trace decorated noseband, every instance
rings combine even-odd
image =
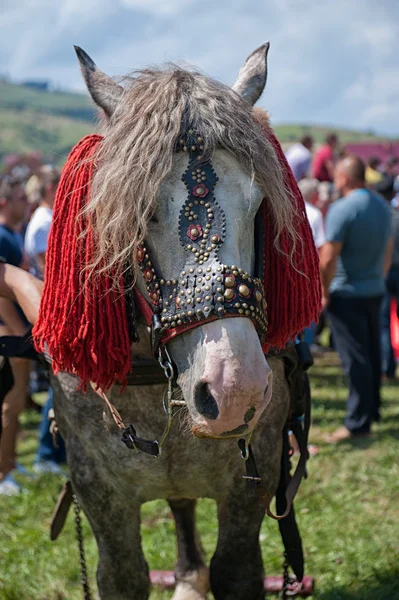
[[[175,333],[181,333],[188,328],[219,317],[244,316],[252,320],[261,338],[267,333],[267,319],[266,315],[267,303],[264,297],[262,279],[254,277],[234,265],[230,266],[222,264],[218,258],[218,252],[226,237],[226,225],[224,212],[215,200],[214,191],[218,179],[210,161],[203,158],[203,139],[190,130],[178,142],[177,151],[189,152],[189,165],[182,177],[188,191],[188,197],[179,215],[179,231],[180,241],[187,254],[184,269],[173,279],[165,280],[159,272],[147,248],[143,247],[139,249],[137,257],[145,281],[154,314],[159,314],[162,327],[166,330],[173,328],[181,328]]]

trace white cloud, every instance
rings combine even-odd
[[[156,17],[160,15],[173,15],[182,11],[190,5],[197,4],[197,0],[120,0],[122,6],[127,7],[125,8],[146,12]]]
[[[246,56],[255,48],[267,40],[271,41],[268,84],[261,104],[268,108],[276,122],[322,122],[353,127],[372,128],[389,133],[399,133],[399,68],[397,58],[397,41],[399,37],[399,3],[395,0],[333,0],[272,0],[249,3],[244,0],[114,0],[64,0],[56,4],[51,0],[36,0],[33,8],[30,0],[21,0],[14,4],[9,0],[2,12],[2,35],[0,39],[0,62],[15,77],[47,77],[74,88],[83,87],[71,45],[76,42],[87,50],[101,68],[113,75],[127,73],[130,69],[171,60],[190,63],[231,84]]]

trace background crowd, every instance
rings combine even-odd
[[[338,352],[348,381],[349,391],[345,424],[329,436],[327,441],[334,443],[353,437],[370,435],[372,423],[381,420],[380,388],[382,379],[391,379],[395,377],[396,364],[391,338],[391,329],[397,323],[390,317],[398,314],[399,296],[399,223],[398,200],[399,196],[398,159],[392,155],[383,165],[377,157],[371,156],[366,164],[356,155],[339,151],[339,141],[335,133],[327,134],[325,142],[312,156],[313,139],[307,135],[287,151],[287,158],[305,200],[307,214],[313,233],[315,244],[319,251],[324,309],[318,330],[315,323],[306,332],[306,338],[313,350],[323,350],[316,338],[328,319],[331,331],[330,342]]]
[[[366,164],[358,157],[341,151],[338,137],[333,133],[326,135],[325,144],[314,150],[313,138],[307,134],[287,151],[286,156],[303,195],[307,213],[320,259],[324,309],[318,324],[312,324],[304,334],[314,353],[327,349],[320,341],[323,330],[327,325],[331,333],[329,341],[339,353],[348,380],[349,392],[345,425],[330,435],[328,441],[335,443],[349,437],[370,435],[372,423],[380,419],[380,386],[382,378],[394,379],[396,366],[395,355],[391,340],[392,318],[399,304],[399,160],[392,156],[383,163],[376,157],[371,156]],[[51,225],[53,205],[60,174],[54,166],[42,164],[39,154],[33,153],[7,165],[0,179],[0,257],[6,262],[29,271],[37,277],[43,278],[48,237]],[[66,461],[65,449],[61,438],[56,447],[51,434],[49,417],[52,413],[52,390],[48,388],[41,365],[22,359],[12,359],[15,385],[4,399],[2,414],[3,432],[0,444],[0,494],[18,494],[22,489],[14,477],[15,470],[24,471],[16,459],[19,415],[25,408],[35,406],[31,399],[32,392],[48,390],[48,397],[43,409],[34,472],[63,474],[62,466]],[[30,327],[19,307],[1,297],[0,302],[0,335],[23,335]]]
[[[52,218],[53,206],[60,173],[54,166],[41,164],[39,157],[32,161],[22,156],[20,160],[8,167],[6,173],[1,176],[0,183],[0,256],[5,262],[29,271],[41,280],[44,274],[47,244]],[[0,443],[0,494],[12,495],[21,491],[21,487],[14,478],[13,472],[18,471],[26,476],[31,475],[16,461],[16,449],[18,433],[19,417],[24,408],[42,409],[30,399],[33,392],[48,391],[48,398],[42,410],[42,419],[39,433],[36,460],[32,470],[36,473],[46,473],[63,474],[62,465],[66,462],[65,449],[62,439],[54,442],[50,429],[50,419],[52,408],[52,391],[49,387],[41,365],[26,359],[16,358],[10,360],[14,378],[14,387],[4,398],[2,412],[2,422],[3,428]],[[19,306],[7,299],[0,297],[0,335],[24,335],[30,326]]]

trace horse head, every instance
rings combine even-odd
[[[231,437],[249,433],[270,401],[272,390],[272,373],[263,353],[260,338],[266,334],[265,300],[261,283],[263,258],[257,244],[260,206],[267,201],[270,218],[275,220],[276,240],[283,226],[291,227],[290,201],[274,149],[253,118],[252,107],[263,91],[266,81],[268,44],[264,44],[247,58],[232,89],[197,72],[170,65],[163,70],[147,69],[126,78],[119,84],[99,70],[89,56],[81,48],[76,49],[86,84],[93,100],[101,108],[104,140],[96,162],[97,170],[92,183],[92,195],[87,209],[92,216],[98,247],[95,267],[111,269],[119,265],[131,265],[135,273],[135,284],[158,317],[168,337],[167,348],[177,368],[178,382],[187,405],[194,435],[206,437]]]

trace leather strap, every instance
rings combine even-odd
[[[273,496],[264,486],[257,470],[254,454],[250,445],[248,447],[248,458],[246,461],[246,475],[244,476],[247,486],[247,492],[249,496],[257,496],[260,502],[265,508],[266,514],[270,517],[279,521],[286,518],[290,513],[293,501],[299,488],[302,478],[307,477],[306,466],[309,455],[307,448],[311,414],[311,403],[309,383],[305,374],[305,370],[309,367],[309,360],[302,360],[301,354],[307,355],[303,347],[296,354],[298,359],[296,368],[302,372],[305,379],[303,392],[305,400],[303,426],[300,418],[293,417],[286,425],[283,435],[285,436],[286,427],[291,429],[297,439],[300,451],[300,457],[296,469],[287,486],[284,495],[285,503],[285,507],[280,499],[277,508],[277,512],[283,511],[281,514],[274,514],[270,508]],[[245,456],[245,439],[240,439],[238,443],[243,456]],[[286,446],[283,437],[283,452],[288,456],[290,450]],[[283,476],[283,469],[281,473]]]
[[[134,449],[139,450],[147,454],[157,457],[160,455],[160,447],[157,440],[148,440],[137,436],[134,426],[131,424],[123,430],[121,439],[126,445],[130,449]]]
[[[161,384],[165,385],[165,376],[164,372],[156,359],[137,359],[132,361],[132,371],[129,375],[127,385],[132,386],[140,386]]]
[[[292,504],[298,490],[303,477],[306,476],[306,465],[309,455],[307,448],[308,435],[310,424],[310,402],[306,401],[306,409],[303,430],[300,423],[292,423],[291,427],[298,442],[300,449],[300,458],[294,474],[290,480],[285,492],[285,508],[282,514],[274,514],[270,508],[273,497],[270,493],[264,486],[258,472],[253,452],[251,446],[248,447],[249,455],[246,464],[246,474],[244,477],[247,483],[247,492],[249,496],[257,496],[259,500],[264,507],[267,515],[276,520],[280,520],[286,518],[290,512]],[[245,446],[245,440],[239,440],[239,447],[243,453],[243,441]]]
[[[304,574],[304,557],[301,539],[295,516],[293,503],[286,517],[278,521],[279,528],[286,554],[287,561],[291,566],[296,576],[298,581],[302,581]],[[281,461],[281,470],[280,479],[276,495],[276,507],[278,513],[283,513],[286,507],[286,502],[285,493],[290,481],[290,454],[289,433],[288,426],[285,426],[283,434],[283,449]]]
[[[67,481],[64,486],[59,497],[52,516],[50,527],[50,538],[52,542],[57,539],[63,528],[71,505],[73,501],[73,493],[71,481]]]

